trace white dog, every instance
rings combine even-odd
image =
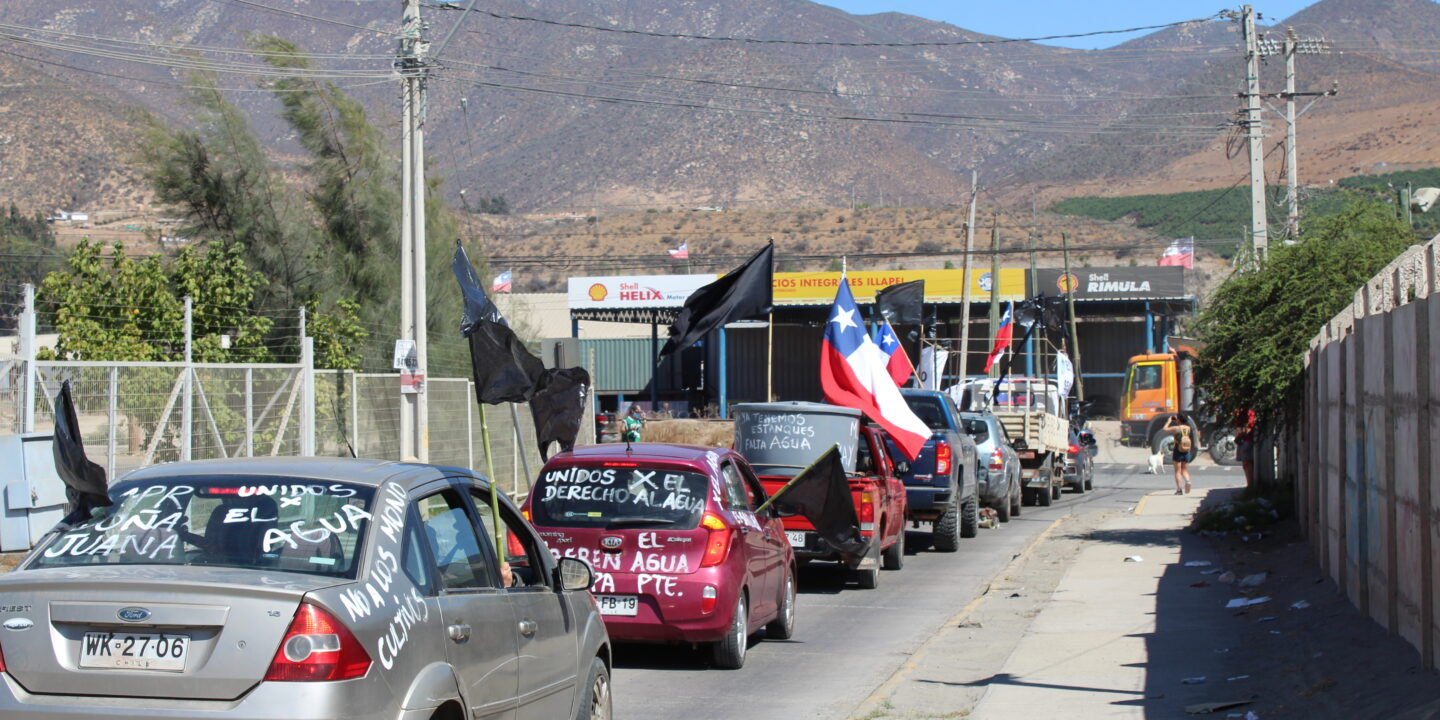
[[[1164,465],[1164,458],[1163,453],[1154,453],[1148,457],[1148,468],[1147,472],[1150,474],[1162,474]]]

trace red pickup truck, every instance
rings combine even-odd
[[[820,403],[786,402],[739,404],[731,407],[735,421],[735,448],[752,466],[767,494],[772,495],[833,445],[838,445],[849,481],[856,518],[867,547],[859,553],[841,553],[820,538],[807,518],[796,516],[783,517],[785,533],[798,561],[837,561],[855,572],[859,586],[870,590],[878,586],[880,569],[899,570],[903,565],[906,504],[906,489],[887,450],[885,431],[876,425],[864,423],[859,410]]]

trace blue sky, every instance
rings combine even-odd
[[[1075,0],[861,0],[818,0],[856,15],[895,11],[952,24],[977,32],[1004,37],[1032,37],[1163,24],[1210,16],[1226,5],[1224,0],[1101,0],[1095,3]],[[1312,4],[1317,0],[1252,0],[1252,4],[1263,17],[1262,24],[1273,24]],[[1047,43],[1079,48],[1108,47],[1144,33],[1132,35],[1109,35],[1054,41]],[[1238,9],[1241,3],[1237,2],[1231,7]]]

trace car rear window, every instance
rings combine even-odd
[[[170,478],[121,482],[109,490],[113,506],[96,509],[92,518],[51,540],[36,556],[28,568],[137,565],[205,565],[314,574],[346,578],[355,577],[357,555],[371,520],[370,507],[375,488],[345,483],[296,478],[228,477]]]
[[[945,430],[949,427],[944,418],[945,411],[941,403],[937,398],[929,396],[906,396],[906,400],[914,414],[932,430]]]
[[[686,470],[640,466],[569,466],[544,470],[532,492],[531,517],[536,525],[568,527],[664,527],[677,530],[697,528],[708,498],[710,483],[707,475]]]
[[[965,431],[972,437],[977,444],[981,444],[985,442],[989,439],[989,425],[985,420],[970,418],[962,418]]]

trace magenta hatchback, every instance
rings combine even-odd
[[[544,467],[525,504],[525,512],[555,555],[585,560],[596,573],[592,591],[612,641],[712,644],[714,665],[737,669],[743,665],[749,636],[764,626],[768,638],[786,639],[793,633],[797,566],[779,518],[771,509],[755,512],[767,496],[749,465],[739,454],[726,449],[658,444],[581,446],[551,458]]]

